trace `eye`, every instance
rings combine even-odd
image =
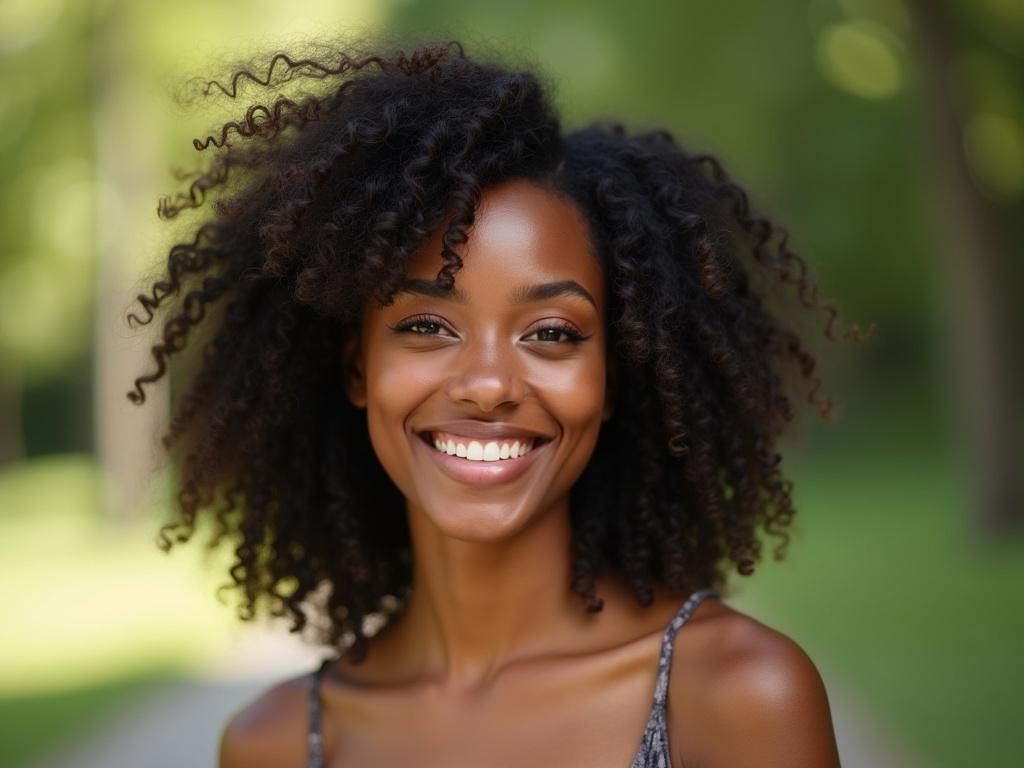
[[[414,335],[431,336],[438,335],[439,330],[445,327],[442,321],[435,317],[428,315],[416,315],[403,320],[394,326],[389,326],[395,333],[409,333]]]
[[[566,338],[564,343],[578,344],[590,337],[582,334],[571,325],[567,323],[553,323],[541,327],[532,332],[530,335],[536,334],[541,336],[540,340],[549,343],[563,343],[559,337],[564,335]]]

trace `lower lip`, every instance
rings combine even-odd
[[[551,444],[550,440],[535,445],[526,455],[512,459],[500,459],[496,461],[475,461],[442,452],[427,444],[419,434],[413,434],[413,441],[429,454],[443,472],[455,481],[466,484],[484,486],[501,484],[512,481],[522,475],[536,460],[538,454],[544,451]]]

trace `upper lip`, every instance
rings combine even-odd
[[[538,430],[525,426],[504,422],[485,422],[469,420],[459,420],[432,424],[415,430],[419,433],[432,432],[446,432],[462,436],[487,439],[532,437],[543,439],[551,439],[548,435]]]

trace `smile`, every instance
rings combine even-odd
[[[533,437],[509,438],[502,440],[479,440],[448,433],[435,431],[428,433],[423,433],[438,451],[475,461],[494,461],[512,459],[526,455],[539,439]]]
[[[552,440],[536,437],[491,440],[475,439],[440,432],[416,432],[417,442],[443,472],[457,482],[474,485],[490,485],[508,482],[522,475],[534,462]]]

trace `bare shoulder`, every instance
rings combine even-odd
[[[307,698],[312,676],[307,673],[276,683],[259,694],[231,717],[221,731],[218,768],[304,768],[307,761],[306,747],[307,733]]]
[[[679,750],[688,758],[680,764],[805,768],[836,768],[839,759],[825,685],[815,664],[797,641],[718,600],[706,600],[677,636],[669,688],[670,732],[687,735]]]

